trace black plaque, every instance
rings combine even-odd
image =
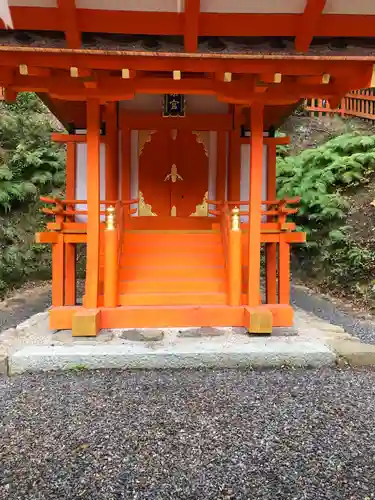
[[[164,98],[163,117],[185,117],[185,100],[184,95],[180,94],[164,94]]]

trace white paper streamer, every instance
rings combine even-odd
[[[0,17],[1,19],[4,23],[6,28],[14,29],[13,28],[13,24],[11,15],[8,3],[8,0],[0,0]]]

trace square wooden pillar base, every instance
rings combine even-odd
[[[257,334],[272,334],[273,318],[273,314],[269,309],[256,307],[244,307],[244,326],[250,333]]]
[[[99,309],[86,309],[82,308],[73,315],[72,322],[72,337],[88,337],[97,336],[98,333],[101,327],[100,323],[100,319],[101,313]]]

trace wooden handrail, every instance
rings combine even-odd
[[[78,215],[82,216],[84,215],[88,215],[88,210],[76,209],[72,209],[76,205],[87,205],[87,200],[62,200],[58,198],[40,197],[41,202],[55,205],[55,207],[49,208],[43,207],[40,211],[48,215],[55,215],[56,219],[56,222],[63,223],[66,217],[70,222],[74,221],[74,217]],[[108,206],[112,205],[116,207],[116,216],[120,218],[122,226],[123,216],[123,209],[127,205],[129,214],[133,214],[135,210],[130,208],[131,205],[138,203],[139,199],[133,199],[131,200],[118,200],[114,201],[106,200],[100,200],[100,205]],[[106,210],[100,210],[99,212],[101,216],[106,214]],[[121,207],[121,212],[119,211],[119,207]]]
[[[40,201],[47,203],[61,205],[68,205],[87,204],[87,200],[70,200],[55,198],[44,197],[40,197]],[[131,200],[100,200],[100,205],[116,205],[118,202],[122,205],[130,205],[138,203],[140,199],[133,199]]]

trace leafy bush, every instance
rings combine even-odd
[[[33,203],[27,208],[23,207],[23,210],[13,212],[5,216],[0,216],[0,297],[6,292],[9,286],[19,284],[28,279],[46,279],[50,278],[51,272],[51,252],[50,245],[44,245],[36,244],[34,240],[35,232],[42,229],[45,224],[45,217],[39,210],[41,203]]]
[[[339,285],[351,289],[358,288],[358,283],[365,282],[369,283],[369,274],[375,271],[375,253],[359,246],[350,237],[350,228],[346,224],[349,205],[348,199],[345,195],[345,191],[366,182],[369,176],[374,172],[375,162],[375,136],[367,136],[351,134],[346,134],[335,138],[314,149],[308,149],[296,156],[287,156],[284,149],[278,160],[278,193],[280,197],[301,196],[299,213],[295,217],[295,221],[301,230],[307,232],[308,244],[297,250],[297,257],[300,265],[315,277],[332,287]]]
[[[26,93],[18,97],[16,104],[10,105],[2,103],[0,109],[1,118],[0,125],[0,208],[7,211],[23,202],[35,200],[42,193],[53,193],[63,186],[65,176],[64,169],[64,161],[65,153],[63,148],[51,142],[50,135],[53,130],[49,117],[35,95]],[[43,112],[35,112],[36,109]]]
[[[40,194],[59,194],[64,190],[65,168],[65,149],[51,142],[50,135],[54,128],[52,115],[35,94],[25,93],[19,95],[15,104],[0,103],[0,296],[12,285],[19,284],[27,278],[47,278],[50,273],[50,248],[46,245],[38,245],[34,243],[34,233],[42,228],[46,218],[39,212],[41,205],[38,201]]]

